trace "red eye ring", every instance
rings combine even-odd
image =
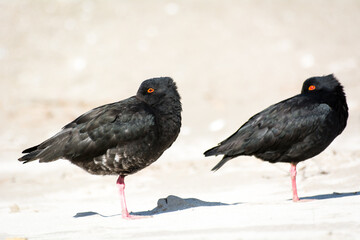
[[[153,93],[155,90],[153,88],[149,88],[147,91],[147,93]]]
[[[315,85],[310,85],[308,88],[309,91],[312,91],[316,89]]]

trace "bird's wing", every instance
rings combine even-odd
[[[219,144],[217,151],[228,156],[251,155],[264,152],[264,151],[279,150],[279,148],[287,149],[291,144],[302,141],[305,137],[316,130],[317,126],[321,125],[332,110],[328,105],[316,103],[299,95],[298,96],[285,100],[269,107],[251,118],[232,135],[228,138]]]
[[[29,161],[38,159],[42,162],[52,161],[62,157],[71,159],[78,158],[85,154],[86,156],[91,157],[102,155],[109,149],[140,138],[155,128],[155,121],[154,116],[149,108],[142,102],[133,97],[119,102],[102,106],[94,109],[82,115],[64,127],[61,132],[37,146],[27,149],[22,153],[29,153],[18,160],[23,161]]]

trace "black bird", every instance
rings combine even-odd
[[[302,90],[300,94],[270,106],[252,117],[244,124],[232,135],[217,146],[206,151],[204,156],[220,155],[224,155],[223,159],[211,170],[216,171],[231,159],[243,155],[253,155],[258,158],[272,163],[281,162],[286,162],[291,164],[290,172],[292,181],[293,201],[299,201],[296,186],[296,164],[313,157],[322,152],[344,129],[346,125],[348,116],[348,109],[345,94],[342,86],[332,74],[327,76],[308,78],[303,84]]]
[[[125,185],[124,180],[125,176],[132,174],[148,166],[159,158],[165,150],[171,146],[178,136],[181,125],[181,113],[182,109],[179,94],[175,83],[169,76],[145,80],[140,86],[136,96],[117,102],[101,106],[87,112],[65,126],[59,133],[38,145],[22,151],[25,155],[18,160],[25,163],[39,159],[40,162],[49,162],[61,159],[66,159],[92,174],[105,175],[119,175],[117,183],[119,185],[123,218],[136,218],[129,214],[126,205],[124,191]]]

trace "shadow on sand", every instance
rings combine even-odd
[[[343,193],[338,192],[334,192],[331,194],[313,195],[315,196],[302,197],[299,199],[304,200],[321,200],[337,198],[347,197],[360,195],[360,192],[356,191],[358,192],[341,192]]]
[[[230,204],[219,202],[210,202],[204,201],[194,198],[182,198],[172,195],[171,195],[166,198],[162,198],[158,200],[157,205],[154,209],[146,211],[136,212],[131,212],[132,215],[146,216],[150,216],[160,214],[177,211],[183,210],[191,208],[201,207],[208,206],[218,206],[237,205],[241,203],[236,203]],[[98,215],[102,217],[110,217],[121,216],[121,214],[116,214],[107,216],[96,212],[88,211],[90,212],[81,212],[76,214],[73,218],[85,217],[89,216]]]

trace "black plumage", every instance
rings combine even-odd
[[[287,162],[292,164],[291,173],[293,181],[293,200],[298,201],[295,181],[296,171],[296,164],[300,162],[315,156],[323,151],[344,129],[346,125],[348,116],[348,109],[345,94],[342,86],[333,75],[319,77],[313,77],[306,80],[303,84],[302,90],[300,94],[273,105],[253,116],[232,135],[217,146],[205,152],[205,156],[218,155],[224,155],[223,159],[211,170],[217,170],[231,159],[241,155],[253,155],[258,158],[272,163],[279,162]]]
[[[175,83],[170,77],[163,77],[145,80],[141,85],[136,95],[127,99],[98,107],[84,114],[65,126],[59,133],[38,145],[22,151],[27,154],[18,160],[25,163],[39,159],[40,162],[49,162],[61,159],[66,159],[92,174],[109,175],[115,174],[120,176],[117,183],[123,182],[123,178],[144,168],[158,159],[166,149],[170,147],[177,137],[181,126],[181,113],[182,109],[179,94]]]

